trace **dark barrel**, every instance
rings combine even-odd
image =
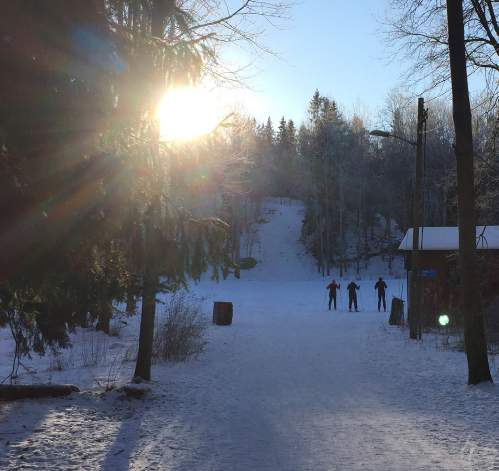
[[[393,297],[391,306],[391,310],[389,320],[389,325],[403,325],[404,317],[404,302],[401,298]]]
[[[217,325],[231,325],[233,316],[233,304],[230,302],[214,302],[213,311],[213,323]]]

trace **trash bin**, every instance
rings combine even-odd
[[[390,325],[403,325],[404,321],[404,302],[401,298],[393,297],[391,305],[391,309],[390,313],[389,322]]]
[[[233,304],[230,302],[214,302],[213,311],[213,323],[217,325],[231,325],[233,317]]]

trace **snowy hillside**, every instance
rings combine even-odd
[[[254,255],[258,262],[257,266],[253,269],[242,272],[242,279],[248,281],[294,281],[317,280],[322,278],[317,269],[316,261],[305,251],[305,247],[301,240],[301,233],[304,214],[304,204],[300,201],[284,198],[268,198],[263,205],[261,219],[263,223],[258,225],[257,248]],[[360,275],[357,274],[353,266],[344,274],[343,279],[374,279],[380,276],[389,277],[387,263],[378,255],[370,260],[367,267],[362,265]],[[398,279],[405,277],[402,256],[394,258],[392,271]],[[332,269],[331,277],[340,278],[338,269]]]
[[[263,206],[262,222],[258,227],[258,243],[255,257],[259,262],[253,270],[242,271],[242,279],[249,281],[300,281],[318,279],[317,270],[311,257],[306,254],[304,246],[300,240],[302,221],[304,214],[303,202],[287,199],[268,199]]]

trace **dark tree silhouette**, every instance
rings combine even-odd
[[[484,324],[476,260],[476,227],[473,152],[472,118],[470,106],[467,73],[462,0],[447,0],[447,9],[449,40],[449,54],[451,73],[453,104],[453,112],[456,140],[455,148],[457,164],[458,204],[459,228],[459,258],[464,316],[465,338],[465,344],[468,363],[468,384],[477,384],[481,382],[492,381],[488,363],[487,350],[484,329]]]

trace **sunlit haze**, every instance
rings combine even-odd
[[[158,107],[158,112],[160,123],[160,135],[162,140],[167,141],[180,141],[192,139],[209,133],[215,129],[217,125],[223,117],[223,111],[222,107],[218,105],[215,93],[205,88],[184,87],[186,88],[175,88],[170,90],[165,94]]]

